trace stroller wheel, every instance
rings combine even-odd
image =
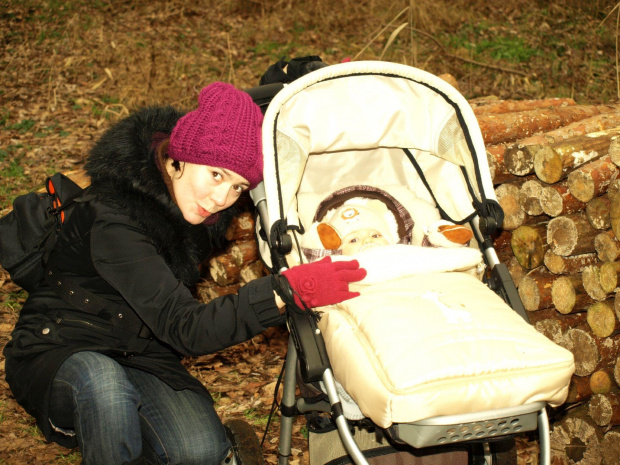
[[[236,461],[236,465],[265,465],[264,459],[260,443],[252,426],[243,420],[230,420],[224,423],[224,427],[228,438],[231,443],[234,453]]]

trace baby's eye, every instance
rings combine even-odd
[[[358,242],[358,238],[353,238],[349,240],[349,243],[354,243]]]
[[[383,237],[381,233],[375,233],[377,234],[373,234],[372,237],[372,238],[376,238],[375,239]]]

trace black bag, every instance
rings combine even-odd
[[[26,291],[31,292],[42,280],[47,260],[53,248],[62,225],[67,219],[70,211],[68,207],[82,194],[83,189],[62,173],[57,173],[46,180],[47,193],[33,192],[19,196],[14,200],[13,210],[0,219],[0,264],[10,275],[12,280]]]

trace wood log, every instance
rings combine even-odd
[[[599,259],[597,253],[589,253],[565,257],[555,254],[552,250],[547,250],[544,256],[544,264],[551,273],[558,274],[573,274],[582,272],[585,267],[597,263]]]
[[[589,376],[581,377],[577,376],[573,376],[570,381],[569,390],[566,401],[567,404],[587,401],[597,394],[605,394],[611,392],[613,384],[611,376],[607,370],[597,370]]]
[[[620,324],[615,315],[613,307],[613,300],[610,305],[608,302],[600,301],[602,302],[596,302],[589,306],[587,312],[587,322],[591,329],[594,335],[601,338],[610,336],[620,328]]]
[[[591,391],[595,394],[605,394],[611,392],[614,388],[613,375],[609,369],[601,369],[594,372],[590,377],[590,385]]]
[[[599,348],[597,342],[592,334],[580,328],[571,328],[565,335],[562,345],[573,354],[575,361],[575,375],[580,376],[586,376],[591,374],[597,369],[601,359]]]
[[[562,182],[551,185],[545,185],[542,190],[540,199],[541,207],[544,213],[552,217],[574,213],[582,210],[585,208],[586,204],[575,197],[570,193],[566,182]]]
[[[612,229],[598,234],[595,238],[595,248],[598,259],[603,262],[610,261],[615,261],[620,255],[620,241],[618,241]]]
[[[229,249],[228,251],[214,257],[209,260],[209,273],[213,280],[220,286],[227,286],[231,284],[239,282],[240,272],[241,270]]]
[[[504,217],[503,228],[507,230],[513,230],[519,227],[524,221],[526,215],[521,207],[520,200],[520,186],[510,183],[500,184],[495,190],[495,193],[498,201],[504,212]]]
[[[608,152],[608,154],[611,158],[612,162],[617,166],[620,166],[620,138],[617,138],[611,142]]]
[[[583,405],[570,411],[561,419],[553,424],[550,437],[551,461],[552,465],[600,465],[602,460],[601,445],[602,433],[588,414],[587,405]]]
[[[240,281],[243,283],[248,283],[254,280],[267,275],[267,273],[261,261],[259,260],[247,264],[241,269],[240,274]]]
[[[586,211],[586,216],[592,227],[598,230],[606,230],[611,227],[610,214],[610,206],[611,202],[606,194],[601,196],[593,198],[587,203],[585,211]]]
[[[557,276],[551,273],[543,266],[541,266],[531,271],[521,279],[518,285],[518,293],[526,310],[530,311],[534,311],[552,307],[553,303],[551,291],[553,283]]]
[[[555,343],[562,345],[565,334],[568,330],[574,328],[587,324],[587,314],[583,312],[566,315],[561,314],[554,307],[533,312],[527,313],[531,324],[539,332]]]
[[[551,141],[543,135],[536,135],[508,144],[504,144],[505,148],[503,156],[505,168],[507,172],[515,176],[525,176],[534,174],[534,155],[541,147],[549,145]]]
[[[542,132],[552,130],[573,122],[614,110],[615,106],[599,105],[576,105],[564,107],[557,107],[501,114],[484,114],[477,117],[478,122],[486,145],[514,141]]]
[[[617,357],[615,362],[612,368],[613,368],[613,375],[616,386],[620,387],[620,357]]]
[[[547,226],[547,233],[546,238],[551,250],[555,253],[564,256],[595,252],[594,241],[598,231],[592,227],[583,212],[573,214],[557,217],[550,220]]]
[[[610,200],[609,213],[610,211],[610,226],[616,237],[620,237],[620,195],[615,191],[616,185],[615,180],[610,187],[614,185],[614,190],[608,192],[608,197]]]
[[[522,225],[512,232],[511,239],[511,247],[514,255],[522,267],[526,269],[533,269],[539,267],[543,262],[545,253],[548,248],[545,238],[547,226],[547,221],[532,225]]]
[[[241,267],[251,262],[255,261],[259,259],[259,254],[257,245],[255,239],[250,239],[248,240],[240,240],[234,243],[231,248],[230,252],[237,266]]]
[[[544,214],[541,204],[541,195],[544,187],[540,181],[536,180],[526,180],[521,186],[519,194],[519,201],[522,209],[528,216],[538,216]]]
[[[585,267],[582,273],[582,278],[583,286],[589,296],[596,301],[600,301],[605,299],[610,291],[608,290],[607,283],[608,277],[601,276],[602,266],[596,265],[592,265]],[[602,272],[607,274],[607,271]]]
[[[584,202],[588,202],[594,198],[605,193],[610,183],[616,179],[620,171],[617,166],[613,163],[609,155],[604,155],[593,161],[586,163],[568,174],[567,181],[569,190],[574,197]]]
[[[233,218],[225,234],[225,238],[229,241],[243,240],[247,240],[255,236],[255,229],[254,212],[250,211],[246,211]]]
[[[620,425],[620,393],[608,393],[606,394],[595,394],[589,402],[589,413],[595,424],[602,426],[615,426]]]
[[[487,114],[510,113],[520,111],[525,111],[551,107],[575,105],[576,104],[574,100],[570,98],[545,98],[543,99],[517,100],[498,100],[490,102],[474,103],[472,107],[474,114],[478,115]]]
[[[605,433],[601,442],[602,461],[602,465],[617,465],[620,461],[620,429],[616,430],[612,430]]]
[[[534,171],[537,177],[543,181],[550,184],[556,183],[568,175],[569,172],[586,163],[594,160],[607,154],[612,140],[620,134],[620,130],[616,129],[608,130],[576,137],[543,147],[534,154]]]
[[[581,274],[560,276],[553,282],[551,291],[553,304],[557,311],[565,315],[577,312],[585,311],[594,301],[586,291],[583,285],[583,280]]]

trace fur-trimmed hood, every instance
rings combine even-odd
[[[223,244],[226,228],[237,211],[234,206],[221,213],[219,219],[215,224],[194,226],[185,221],[179,209],[173,201],[155,161],[154,139],[162,134],[169,135],[177,122],[185,114],[169,106],[145,108],[120,121],[106,131],[92,149],[85,168],[91,179],[91,191],[102,202],[126,213],[144,228],[177,277],[187,284],[194,284],[199,277],[197,265],[209,255],[214,247],[219,247]]]

